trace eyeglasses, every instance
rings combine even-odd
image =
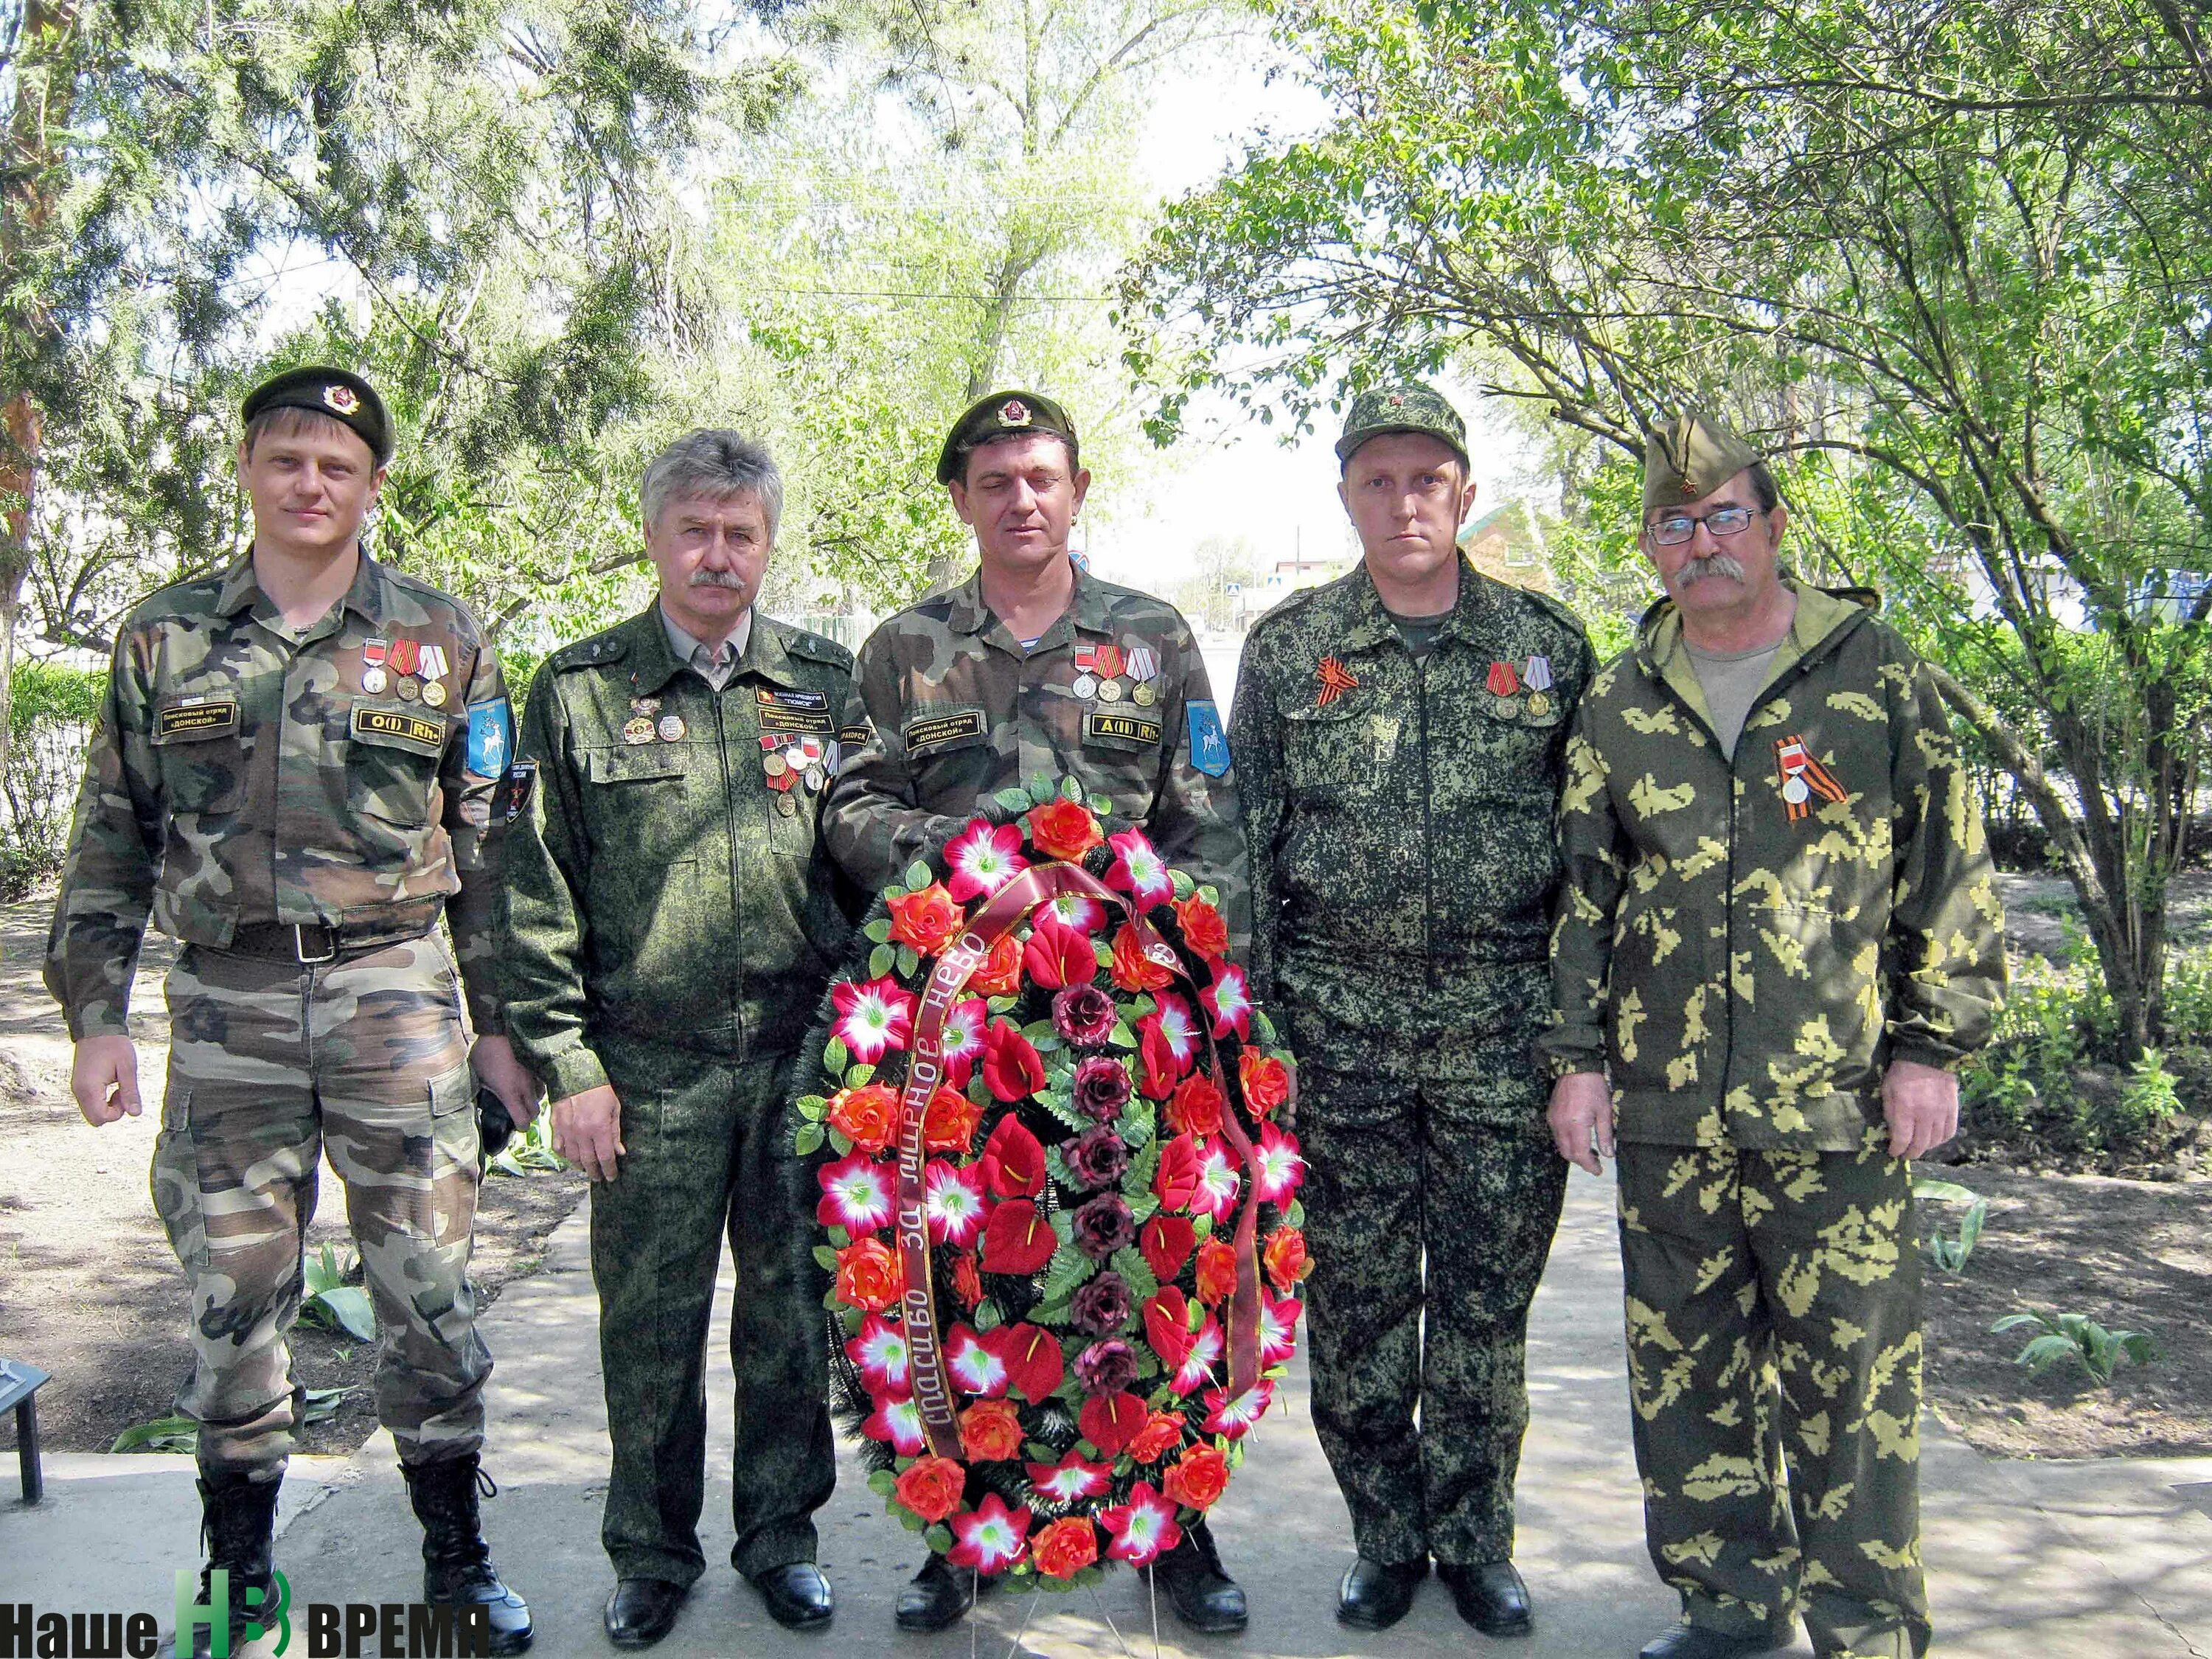
[[[1733,538],[1748,527],[1758,510],[1736,504],[1718,508],[1701,517],[1679,513],[1668,514],[1648,526],[1647,532],[1655,545],[1678,546],[1691,541],[1698,526],[1702,523],[1716,538]]]

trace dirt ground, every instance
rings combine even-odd
[[[132,1003],[145,1114],[96,1130],[85,1124],[69,1098],[69,1038],[39,978],[51,895],[0,907],[0,1352],[53,1374],[38,1396],[43,1439],[51,1450],[104,1451],[125,1428],[167,1414],[189,1365],[185,1283],[152,1209],[147,1183],[167,1050],[161,981],[172,954],[166,940],[149,940]],[[566,1171],[486,1179],[480,1206],[472,1275],[489,1301],[508,1279],[536,1270],[546,1237],[582,1198],[583,1178]],[[375,1346],[301,1324],[292,1342],[299,1376],[312,1388],[352,1387],[337,1415],[306,1431],[305,1450],[349,1453],[376,1428],[369,1388]],[[311,1243],[349,1247],[342,1186],[325,1163]],[[13,1413],[0,1425],[0,1449],[14,1446]]]

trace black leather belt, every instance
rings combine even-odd
[[[224,952],[259,960],[319,965],[360,957],[421,936],[428,928],[395,934],[388,930],[340,929],[319,923],[287,924],[270,922],[238,927]]]

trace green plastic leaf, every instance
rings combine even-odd
[[[973,1327],[979,1332],[988,1332],[996,1328],[1003,1322],[1003,1315],[995,1302],[987,1299],[978,1305],[971,1322]]]
[[[832,1249],[842,1249],[851,1243],[850,1234],[842,1225],[831,1224],[826,1230],[826,1234]]]
[[[849,1053],[843,1042],[833,1036],[825,1044],[823,1051],[823,1069],[830,1075],[841,1077],[850,1061]]]
[[[1303,1229],[1305,1224],[1305,1213],[1301,1201],[1294,1198],[1283,1216],[1285,1224],[1292,1227]]]
[[[1049,777],[1041,774],[1032,778],[1028,787],[1029,799],[1032,805],[1042,805],[1056,799],[1058,794],[1057,787]]]
[[[1031,798],[1026,791],[1015,787],[1008,787],[997,792],[992,798],[994,803],[1009,812],[1017,813],[1026,811],[1032,804]]]
[[[1138,1249],[1132,1245],[1115,1252],[1112,1259],[1112,1267],[1127,1285],[1134,1299],[1140,1303],[1157,1293],[1159,1287],[1157,1279]]]
[[[795,1154],[803,1157],[809,1156],[819,1151],[826,1139],[823,1126],[817,1122],[804,1125],[794,1138],[793,1148]]]
[[[1126,1020],[1117,1021],[1109,1036],[1110,1046],[1133,1050],[1139,1047],[1139,1040],[1128,1024]]]
[[[988,1000],[987,1007],[989,1013],[994,1016],[1007,1013],[1018,1006],[1019,999],[1012,996],[994,996]]]
[[[900,975],[911,977],[919,971],[921,962],[918,951],[909,945],[901,944],[897,948],[896,957]]]
[[[889,1469],[877,1469],[869,1474],[866,1483],[870,1490],[881,1497],[887,1498],[891,1498],[896,1487],[896,1475]]]
[[[872,942],[881,944],[890,942],[891,924],[888,917],[879,917],[867,923],[862,929],[864,935]]]
[[[872,1081],[877,1073],[878,1067],[873,1063],[861,1063],[848,1067],[845,1074],[844,1082],[847,1088],[859,1088]]]
[[[811,1252],[814,1261],[826,1271],[835,1272],[838,1265],[836,1253],[827,1244],[817,1244],[813,1247]]]
[[[871,978],[881,978],[890,974],[898,958],[896,951],[889,944],[878,944],[871,951],[868,961],[868,971]]]
[[[1188,874],[1179,869],[1171,869],[1170,872],[1175,896],[1178,900],[1189,898],[1194,889],[1194,884]]]
[[[924,1539],[932,1550],[941,1554],[950,1551],[954,1546],[954,1538],[949,1528],[940,1522],[929,1527],[924,1533]]]
[[[903,878],[910,890],[920,890],[930,885],[933,879],[930,866],[925,862],[917,860],[909,865]]]
[[[1062,781],[1060,791],[1061,797],[1079,805],[1085,803],[1086,793],[1080,779],[1071,775]]]
[[[1065,1326],[1070,1322],[1072,1313],[1070,1304],[1063,1300],[1039,1304],[1026,1316],[1028,1322],[1042,1326],[1053,1327]]]
[[[827,1132],[827,1139],[834,1153],[840,1158],[849,1155],[853,1150],[853,1141],[841,1131],[832,1127]]]
[[[1217,888],[1210,884],[1204,884],[1198,888],[1198,894],[1200,899],[1208,905],[1218,908],[1219,904],[1219,895]]]
[[[1071,1297],[1074,1290],[1091,1278],[1096,1270],[1094,1262],[1070,1242],[1062,1242],[1055,1251],[1040,1285],[1040,1300],[1046,1303],[1063,1301]]]
[[[800,1097],[795,1103],[800,1115],[811,1121],[820,1121],[826,1114],[827,1102],[823,1097],[817,1095],[807,1095]]]

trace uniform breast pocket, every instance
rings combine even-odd
[[[687,771],[680,750],[665,743],[633,748],[587,750],[583,752],[584,807],[592,845],[623,860],[664,863],[697,855],[688,806]]]
[[[420,829],[429,823],[432,798],[447,729],[446,719],[409,708],[356,704],[350,715],[347,777],[349,803],[356,811],[402,828]]]
[[[983,708],[975,705],[926,705],[915,708],[901,724],[901,735],[910,760],[917,763],[937,761],[940,757],[984,745],[989,736],[988,719]]]
[[[216,711],[228,718],[191,720],[178,717],[198,710],[163,709],[157,716],[151,738],[158,754],[161,788],[169,811],[176,815],[225,813],[237,811],[244,799],[247,750],[240,738],[238,705],[234,702]]]
[[[1285,770],[1293,788],[1304,794],[1329,794],[1340,792],[1376,769],[1375,750],[1378,740],[1372,720],[1354,709],[1335,707],[1324,708],[1300,707],[1284,713],[1283,738]]]

